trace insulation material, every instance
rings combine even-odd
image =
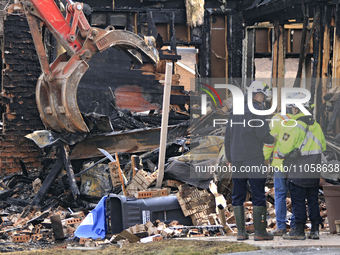
[[[187,25],[193,27],[199,26],[203,24],[204,18],[204,0],[186,0],[186,7],[187,21]]]

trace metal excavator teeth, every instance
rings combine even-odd
[[[158,51],[153,47],[154,40],[147,38],[144,40],[137,35],[131,32],[123,30],[115,30],[111,27],[107,29],[91,28],[85,41],[81,49],[70,57],[66,52],[58,56],[56,60],[50,65],[51,74],[48,75],[42,74],[38,80],[36,91],[36,100],[41,119],[48,128],[60,132],[90,132],[82,116],[77,103],[77,91],[79,82],[89,67],[88,63],[94,54],[101,52],[111,47],[124,51],[132,60],[139,64],[143,64],[143,57],[149,62],[154,64],[158,63]]]

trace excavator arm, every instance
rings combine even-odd
[[[90,26],[83,12],[83,4],[78,2],[74,3],[70,0],[68,0],[65,17],[53,0],[30,0],[21,2],[25,8],[25,12],[42,69],[42,73],[38,80],[36,90],[36,100],[41,119],[47,128],[51,129],[58,132],[89,132],[77,104],[77,91],[78,85],[82,77],[89,67],[88,63],[94,54],[101,52],[111,47],[121,50],[139,64],[142,64],[143,57],[149,62],[156,64],[158,61],[158,53],[151,43],[149,38],[143,39],[134,33],[124,30],[117,30],[113,27],[109,27],[105,29],[96,28]],[[41,24],[45,25],[59,43],[67,51],[60,55],[50,64],[47,57],[41,33]]]

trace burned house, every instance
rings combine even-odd
[[[26,18],[24,7],[17,1],[12,2],[2,1],[1,31],[2,73],[1,100],[0,172],[2,176],[44,168],[42,188],[34,194],[31,202],[11,199],[23,207],[28,205],[41,205],[44,209],[64,203],[71,207],[79,194],[79,185],[84,199],[84,207],[91,208],[106,191],[114,190],[118,193],[142,198],[147,197],[167,196],[171,190],[176,190],[185,216],[190,216],[194,225],[211,224],[220,224],[216,215],[210,215],[215,209],[214,196],[207,191],[210,180],[186,183],[203,189],[183,185],[185,177],[174,176],[163,183],[168,189],[152,190],[157,174],[158,153],[166,63],[171,61],[174,65],[171,87],[167,159],[172,157],[173,169],[187,167],[183,162],[178,163],[176,156],[186,158],[189,150],[213,147],[212,155],[221,157],[219,149],[223,144],[223,130],[203,133],[212,136],[191,142],[191,148],[187,147],[186,139],[176,139],[205,127],[214,115],[225,116],[227,112],[213,111],[188,129],[188,121],[196,109],[191,109],[190,98],[198,95],[193,78],[212,78],[234,83],[243,89],[254,79],[263,79],[274,87],[281,88],[285,86],[303,87],[309,89],[315,104],[315,115],[328,137],[328,145],[334,150],[327,159],[336,159],[340,151],[340,144],[335,137],[339,132],[339,77],[338,59],[340,15],[337,1],[267,1],[263,0],[231,1],[214,0],[208,1],[174,0],[115,1],[107,0],[93,1],[87,0],[82,7],[89,26],[102,29],[127,31],[144,38],[153,37],[151,44],[157,49],[159,60],[158,66],[145,57],[143,63],[133,63],[127,55],[124,47],[106,50],[93,56],[86,71],[73,95],[89,132],[67,132],[61,127],[54,129],[38,109],[41,98],[36,99],[37,82],[42,71],[39,61],[39,51],[33,41],[32,32]],[[39,22],[39,29],[48,63],[52,62],[65,51],[47,28]],[[128,173],[128,181],[121,176],[119,165],[113,163],[102,165],[102,152],[97,149],[102,148],[111,154],[118,153],[121,164]],[[93,159],[97,161],[100,174],[80,179],[80,175],[92,168]],[[269,214],[273,219],[270,223],[270,227],[275,227],[272,189],[267,189],[267,200],[270,204]],[[57,141],[66,141],[60,151],[45,148],[46,143],[51,144]],[[247,221],[252,222],[252,203],[247,201]],[[51,133],[39,133],[32,141],[24,136],[31,138],[34,131],[52,129]],[[53,183],[55,188],[44,204],[40,203]],[[217,89],[222,101],[230,96],[228,92]],[[63,12],[67,1],[54,1]],[[59,176],[64,164],[69,180]],[[234,218],[226,208],[227,221],[232,225]],[[197,201],[192,202],[195,194],[204,210],[197,209]],[[26,209],[23,214],[27,219],[35,213]],[[13,195],[14,183],[3,197]],[[129,157],[133,154],[143,155],[138,159],[134,160]],[[230,189],[228,178],[222,193]],[[196,158],[207,160],[207,155],[203,153]],[[94,178],[99,181],[87,186]],[[141,232],[146,232],[145,227],[140,225]],[[80,223],[73,219],[71,225]],[[155,230],[150,224],[148,231]],[[117,204],[118,197],[112,196]],[[248,230],[252,231],[251,223]]]
[[[91,26],[103,28],[110,26],[131,31],[137,34],[153,36],[157,39],[158,47],[164,47],[160,52],[160,59],[164,61],[171,61],[175,63],[181,59],[181,47],[185,47],[183,51],[190,52],[192,66],[189,70],[178,65],[178,69],[182,69],[183,80],[186,72],[194,78],[193,68],[200,77],[241,77],[242,65],[242,36],[243,27],[241,10],[236,3],[222,4],[218,1],[209,1],[196,6],[190,1],[146,1],[141,3],[121,1],[86,1],[87,7],[84,11]],[[3,174],[21,171],[21,166],[25,165],[27,169],[33,169],[40,166],[39,153],[33,143],[22,138],[27,134],[45,128],[36,109],[35,94],[35,85],[40,73],[39,64],[35,49],[23,11],[18,5],[11,6],[4,1],[2,48],[3,63],[2,96],[2,114],[3,118],[1,162]],[[120,110],[140,111],[161,110],[163,86],[159,81],[164,79],[164,64],[159,66],[157,70],[151,65],[137,66],[131,64],[131,60],[118,50],[109,50],[95,56],[91,61],[90,68],[86,73],[79,84],[77,96],[78,105],[81,112],[88,113],[93,112],[109,116],[113,114],[112,109],[112,103]],[[171,104],[176,105],[179,110],[186,111],[184,105],[188,102],[188,94],[184,92],[184,86],[179,85],[180,76],[175,69],[172,79],[172,89]],[[47,54],[51,62],[63,51],[46,29],[42,31]],[[231,27],[227,30],[228,23]],[[116,128],[120,126],[118,122]]]

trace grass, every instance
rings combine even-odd
[[[11,254],[19,255],[23,254],[44,255],[58,254],[59,255],[80,255],[89,254],[93,255],[98,254],[103,255],[114,254],[123,255],[121,254],[148,255],[156,254],[159,255],[170,255],[174,254],[183,255],[208,255],[226,253],[237,252],[252,251],[260,249],[254,246],[242,243],[237,243],[217,241],[204,241],[182,240],[171,239],[157,242],[145,243],[147,244],[139,243],[134,243],[126,245],[121,248],[117,248],[116,246],[110,245],[104,248],[104,249],[88,251],[80,250],[56,249],[29,251],[25,251],[10,253]]]

